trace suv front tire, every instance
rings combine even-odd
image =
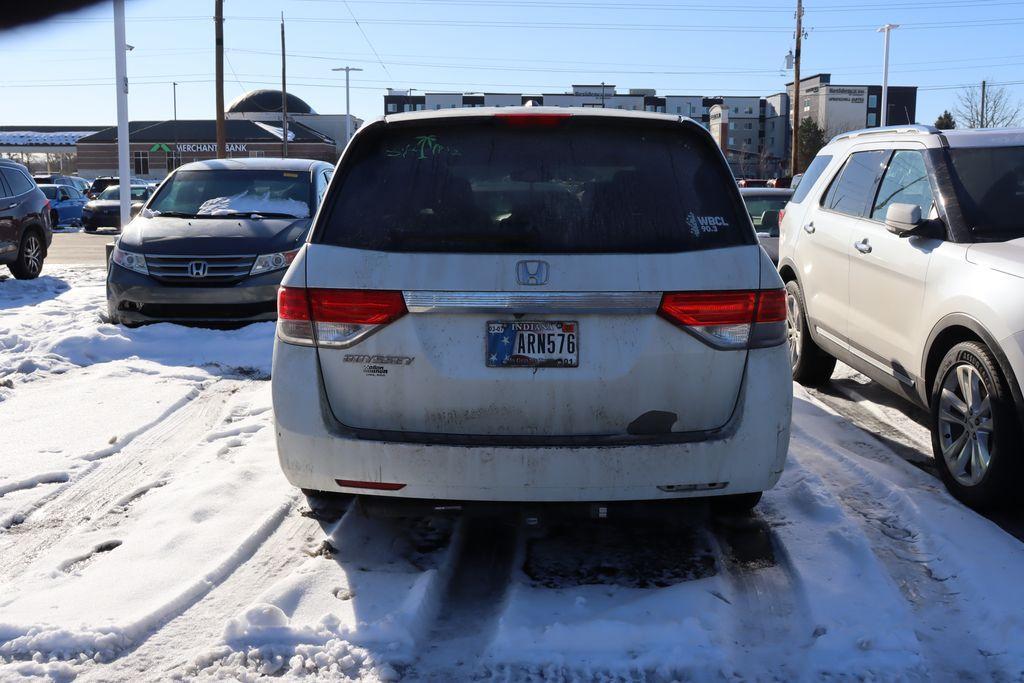
[[[1020,469],[1020,426],[1011,392],[990,350],[981,343],[970,341],[957,344],[946,353],[939,367],[933,384],[930,403],[933,453],[941,477],[953,495],[968,505],[975,507],[991,506],[1006,499],[1011,482],[1017,481],[1015,475]]]

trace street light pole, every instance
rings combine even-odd
[[[332,71],[345,71],[346,107],[346,147],[352,136],[352,131],[350,107],[350,96],[349,73],[355,71],[363,71],[363,69],[346,66],[345,67],[333,68]]]
[[[883,73],[880,126],[887,126],[888,88],[889,55],[890,43],[890,34],[892,29],[899,28],[899,24],[887,24],[877,29],[877,32],[884,32],[884,38]]]
[[[127,48],[125,32],[125,9],[124,0],[113,0],[115,45],[117,131],[118,151],[119,197],[121,226],[126,226],[131,219],[130,210],[131,184],[129,166],[129,133],[127,104],[128,84],[126,69],[126,58]]]

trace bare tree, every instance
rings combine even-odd
[[[968,128],[995,127],[1005,127],[1017,125],[1024,114],[1024,105],[1012,99],[1011,95],[1005,87],[997,86],[988,86],[985,91],[985,103],[982,109],[981,87],[971,86],[963,89],[957,93],[957,103],[954,107],[953,113],[958,125]]]

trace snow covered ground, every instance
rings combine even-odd
[[[261,677],[447,681],[474,678],[509,680],[1022,680],[1024,670],[1024,545],[950,498],[938,482],[802,389],[796,389],[793,439],[787,472],[750,520],[714,520],[698,505],[648,521],[548,520],[534,528],[514,520],[368,519],[356,509],[314,509],[285,482],[276,465],[268,381],[273,325],[261,324],[231,332],[158,325],[135,330],[105,324],[102,270],[48,267],[45,276],[33,282],[0,281],[0,679],[148,680]]]

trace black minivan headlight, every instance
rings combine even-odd
[[[111,260],[116,264],[126,269],[148,275],[148,270],[145,258],[142,254],[135,253],[122,250],[116,245],[111,253]]]
[[[290,251],[267,254],[262,254],[257,257],[250,272],[250,275],[255,275],[267,272],[283,269],[288,267],[297,255],[299,250]]]

